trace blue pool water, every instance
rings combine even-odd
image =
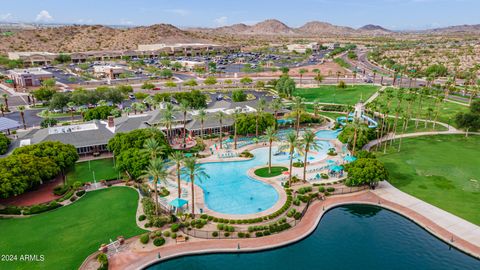
[[[210,178],[200,181],[196,180],[196,184],[204,190],[204,200],[208,208],[216,212],[228,214],[251,214],[260,212],[269,209],[277,202],[279,195],[271,185],[256,180],[248,176],[247,172],[250,168],[268,164],[268,146],[251,151],[254,155],[253,160],[243,161],[233,161],[209,163],[202,164]],[[308,159],[311,162],[322,159],[326,156],[330,144],[325,141],[319,141],[323,149],[308,154],[314,159]],[[272,150],[272,164],[277,164],[288,165],[289,159],[287,154],[275,156],[273,154],[278,150],[274,147]],[[298,158],[303,159],[300,155]]]
[[[338,130],[322,130],[318,131],[315,133],[317,138],[322,139],[328,139],[328,140],[332,139],[336,139],[340,133],[341,131],[341,129],[336,129]]]
[[[150,270],[176,270],[180,269],[201,270],[255,270],[259,269],[292,270],[334,269],[345,270],[355,269],[381,270],[385,269],[402,270],[426,269],[445,270],[457,269],[459,270],[480,269],[480,261],[455,249],[433,236],[411,221],[393,212],[375,206],[357,205],[350,205],[336,208],[326,213],[313,233],[305,239],[294,244],[281,248],[260,252],[250,253],[199,255],[178,258],[163,262],[148,268]]]

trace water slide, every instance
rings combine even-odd
[[[375,128],[379,125],[378,124],[375,120],[368,116],[364,114],[362,114],[361,118],[368,122],[368,127],[371,128]],[[336,120],[340,125],[345,126],[346,124],[347,117],[343,116],[342,117],[338,117]],[[348,119],[348,121],[352,121],[354,120],[353,113],[350,113]]]

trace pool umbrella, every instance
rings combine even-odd
[[[291,174],[287,171],[285,171],[281,174],[287,175]]]
[[[345,161],[349,163],[353,162],[353,161],[357,160],[357,158],[353,156],[348,155],[348,156],[345,157],[344,160]]]
[[[169,205],[176,207],[176,208],[180,208],[187,204],[188,202],[187,200],[179,198],[175,198],[175,199],[169,202]]]
[[[341,172],[343,170],[343,166],[341,166],[335,165],[337,166],[332,166],[330,169],[334,172]]]

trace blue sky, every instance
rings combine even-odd
[[[288,0],[243,0],[239,1],[215,0],[86,0],[0,0],[0,21],[100,24],[147,25],[158,23],[170,23],[179,27],[200,26],[209,27],[243,23],[252,24],[270,18],[276,18],[290,26],[297,27],[308,21],[315,20],[330,22],[334,24],[357,27],[367,24],[378,24],[388,28],[397,30],[410,29],[420,29],[462,24],[480,24],[480,0]]]

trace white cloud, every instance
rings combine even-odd
[[[11,13],[8,13],[4,14],[0,14],[0,20],[3,20],[4,21],[12,19],[13,17]]]
[[[43,11],[40,11],[38,15],[37,15],[35,20],[38,21],[45,22],[52,21],[53,19],[53,18],[49,13],[49,12],[45,10],[41,10]]]
[[[164,11],[166,11],[166,12],[181,16],[186,16],[190,14],[190,11],[189,10],[181,9],[168,9]]]
[[[221,17],[214,19],[214,22],[217,24],[215,25],[221,26],[225,26],[227,24],[228,18],[227,16],[221,16]]]

